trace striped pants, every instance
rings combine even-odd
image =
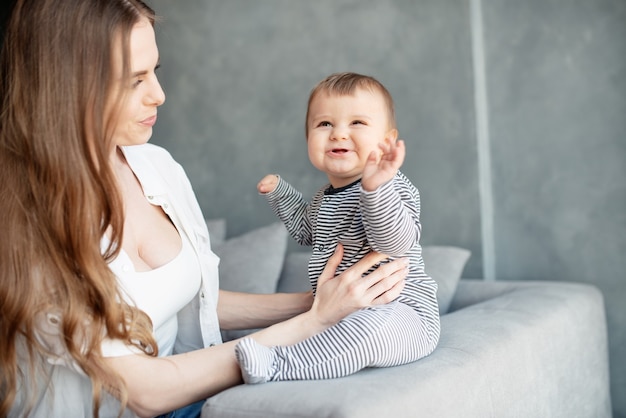
[[[439,338],[439,325],[438,318],[428,321],[414,309],[400,302],[395,301],[388,304],[357,311],[323,332],[294,345],[269,347],[259,344],[251,338],[245,338],[236,345],[235,352],[245,382],[251,384],[273,381],[326,379],[346,376],[368,367],[388,367],[412,362],[430,354],[436,346]]]

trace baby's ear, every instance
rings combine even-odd
[[[392,129],[390,129],[386,134],[384,140],[385,143],[390,144],[395,143],[398,137],[398,130],[394,128]]]

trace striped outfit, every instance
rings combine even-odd
[[[264,347],[248,337],[240,342],[235,349],[246,383],[258,383],[269,381],[333,378],[348,375],[366,367],[387,367],[415,361],[431,353],[437,344],[440,330],[436,282],[425,273],[419,241],[421,230],[419,192],[403,174],[398,172],[395,178],[372,192],[363,191],[359,181],[338,189],[326,186],[315,194],[310,204],[305,201],[300,193],[281,178],[273,192],[265,194],[269,203],[295,240],[302,245],[312,246],[312,255],[309,264],[309,277],[315,292],[317,280],[339,241],[344,247],[344,257],[337,272],[344,271],[372,250],[390,255],[392,259],[398,257],[410,257],[409,271],[402,294],[394,301],[386,305],[367,308],[353,313],[322,333],[291,346]]]

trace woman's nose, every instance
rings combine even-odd
[[[156,79],[149,93],[148,98],[150,103],[156,106],[159,106],[163,104],[165,100],[165,94],[159,82]]]

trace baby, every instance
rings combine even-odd
[[[279,175],[267,175],[258,183],[258,191],[266,196],[269,203],[295,240],[302,245],[313,246],[309,265],[309,277],[315,293],[317,279],[339,242],[344,247],[344,256],[337,272],[343,271],[372,250],[394,257],[406,257],[410,260],[408,277],[401,295],[390,304],[359,310],[327,330],[295,345],[266,347],[249,338],[242,339],[235,349],[245,383],[261,383],[269,381],[335,378],[351,374],[367,367],[387,367],[411,362],[431,354],[439,341],[440,321],[436,296],[437,283],[425,273],[419,241],[421,230],[419,192],[399,170],[405,158],[405,143],[397,138],[393,99],[385,87],[373,77],[352,73],[336,73],[321,81],[310,94],[306,119],[306,132],[309,158],[313,166],[327,174],[329,182],[314,195],[310,203]]]

